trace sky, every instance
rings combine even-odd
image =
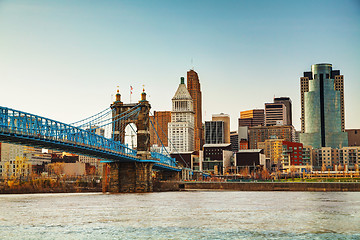
[[[287,96],[293,100],[293,125],[300,131],[300,79],[304,71],[311,71],[311,64],[330,63],[344,75],[345,89],[345,125],[348,129],[360,127],[360,1],[339,0],[269,1],[178,0],[126,1],[74,1],[70,0],[36,1],[0,0],[0,106],[12,108],[68,123],[83,119],[109,107],[113,100],[118,86],[124,102],[130,102],[130,85],[134,88],[131,98],[132,102],[139,101],[143,86],[154,111],[171,110],[171,99],[176,91],[182,76],[186,77],[187,71],[193,68],[199,75],[203,100],[203,121],[210,120],[212,114],[225,113],[231,116],[231,130],[236,130],[240,111],[264,108],[264,103],[273,101],[274,97]]]

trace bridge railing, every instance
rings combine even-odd
[[[0,107],[0,133],[5,134],[12,134],[35,138],[60,142],[66,144],[75,144],[112,152],[116,153],[120,152],[128,155],[135,156],[137,151],[130,148],[123,144],[101,136],[86,130],[81,129],[70,125],[39,116],[16,110],[4,107]]]
[[[163,154],[156,152],[151,152],[151,157],[155,158],[160,160],[161,163],[174,167],[176,167],[177,166],[175,158],[172,158]]]

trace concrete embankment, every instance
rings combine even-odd
[[[180,189],[189,190],[222,190],[245,191],[314,191],[318,192],[343,191],[360,191],[360,183],[336,183],[324,182],[308,183],[304,182],[300,183],[284,182],[228,182],[184,182],[180,184]]]

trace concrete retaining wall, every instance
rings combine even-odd
[[[184,182],[183,185],[185,190],[193,190],[197,189],[210,190],[223,190],[246,191],[324,191],[322,192],[331,191],[360,191],[360,183],[281,183],[277,182],[261,183],[251,183],[217,182]]]

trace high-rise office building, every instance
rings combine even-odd
[[[281,125],[288,125],[287,122],[287,110],[285,104],[281,103],[265,103],[265,124],[266,126]]]
[[[286,113],[287,125],[292,125],[292,102],[290,98],[288,97],[277,97],[279,98],[274,98],[274,103],[283,103],[286,107]]]
[[[194,150],[194,120],[193,101],[191,96],[185,85],[183,76],[178,88],[172,100],[172,104],[171,121],[168,125],[169,148],[172,153],[181,152],[189,152]]]
[[[212,117],[212,121],[223,121],[224,123],[224,143],[230,143],[230,116],[227,114],[222,113],[220,114],[213,114]]]
[[[195,114],[194,117],[194,149],[195,151],[199,151],[202,147],[204,141],[203,138],[202,117],[202,96],[198,74],[193,70],[191,70],[187,72],[187,88],[192,98],[193,102],[194,109],[193,109]]]
[[[224,142],[224,122],[222,121],[205,121],[205,144],[223,144]]]
[[[154,116],[150,116],[150,118],[153,124],[150,124],[150,144],[151,146],[155,144],[162,147],[162,143],[166,148],[168,145],[168,140],[167,136],[168,132],[168,123],[171,122],[171,111],[154,111]]]
[[[240,114],[239,123],[239,127],[245,126],[249,127],[258,126],[264,126],[264,121],[265,117],[264,113],[264,109],[255,109],[253,110],[241,111]]]
[[[239,135],[237,131],[231,131],[230,134],[230,140],[232,148],[233,153],[234,152],[238,152],[239,150]]]
[[[328,147],[336,148],[341,147],[348,146],[348,137],[345,131],[344,108],[344,88],[343,75],[340,75],[340,70],[332,70],[332,64],[316,64],[311,66],[311,72],[304,72],[304,76],[300,78],[301,86],[301,122],[302,132],[300,135],[300,141],[305,145],[309,145],[315,148]]]

